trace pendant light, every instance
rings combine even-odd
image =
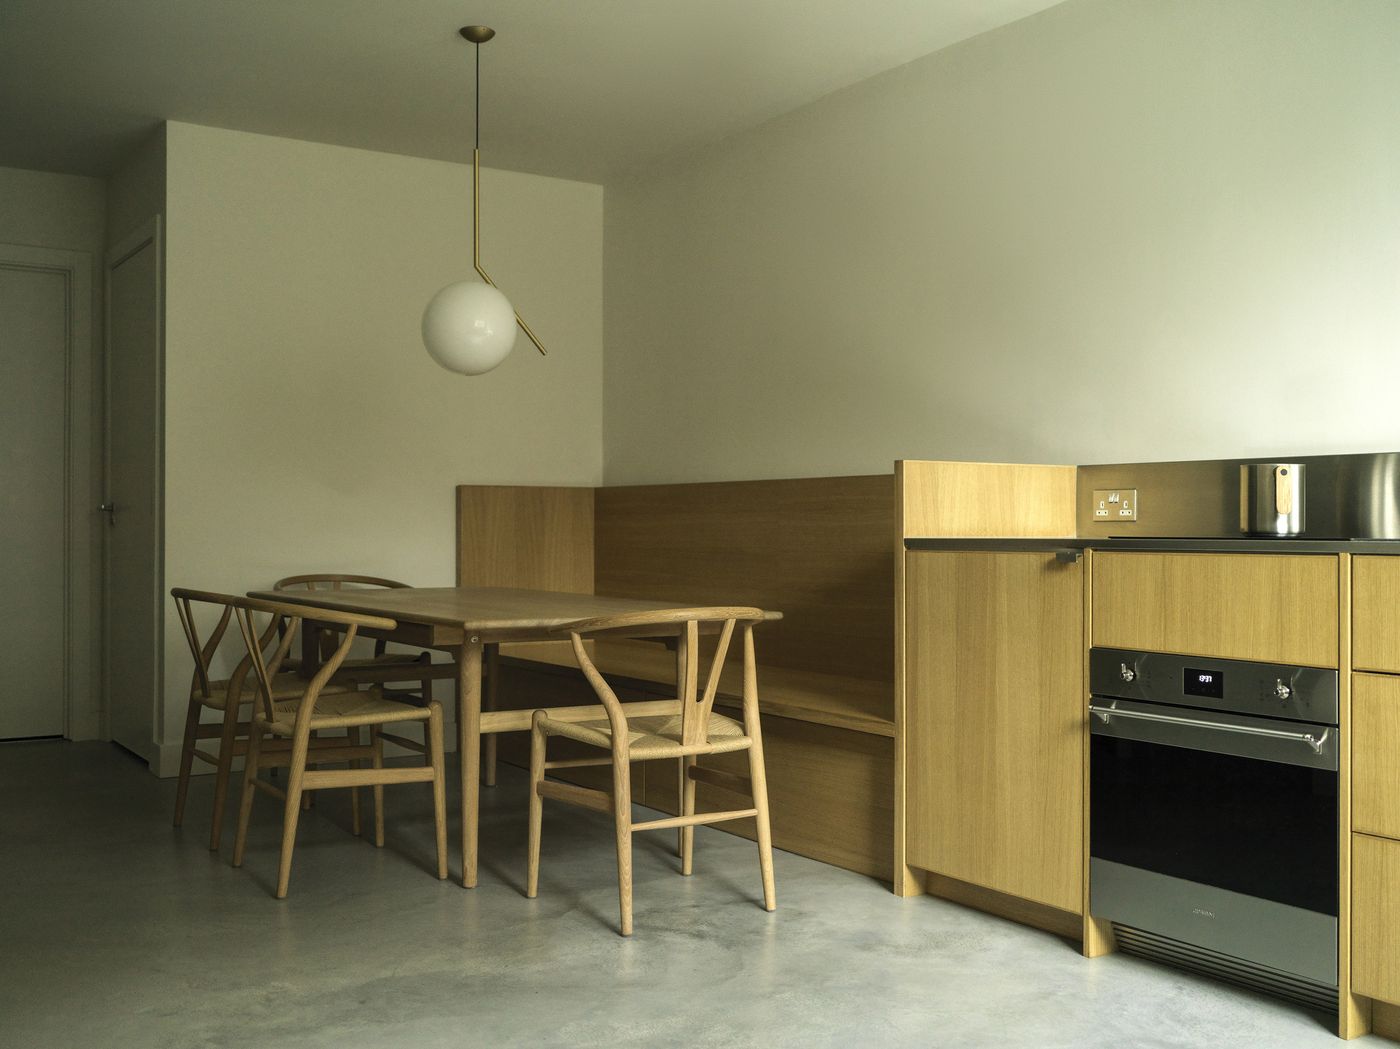
[[[483,268],[480,261],[480,45],[492,39],[496,32],[487,26],[466,26],[459,30],[460,35],[475,47],[475,109],[472,175],[473,197],[473,265],[481,280],[458,281],[444,287],[431,298],[422,317],[422,338],[429,355],[442,367],[461,374],[476,375],[489,371],[502,363],[514,346],[517,324],[543,356],[547,353],[539,340]]]

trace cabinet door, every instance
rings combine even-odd
[[[1400,677],[1357,673],[1352,676],[1352,828],[1357,831],[1400,839]]]
[[[1083,731],[1087,699],[1084,687],[1083,563],[1061,564],[1051,552],[918,551],[906,554],[906,640],[907,852],[910,865],[1073,912],[1082,911],[1082,853]]]
[[[1353,560],[1353,669],[1400,673],[1400,603],[1395,598],[1400,592],[1400,556],[1357,556]]]
[[[1353,837],[1351,982],[1354,993],[1400,1004],[1400,842],[1355,833]]]

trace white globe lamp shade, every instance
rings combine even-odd
[[[432,358],[446,370],[474,376],[489,371],[501,364],[512,350],[516,336],[516,318],[514,309],[504,294],[494,287],[479,281],[462,281],[447,285],[435,294],[424,311],[421,328],[424,345]]]

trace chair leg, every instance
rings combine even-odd
[[[432,763],[429,733],[429,722],[423,722],[424,736],[424,764],[431,767]],[[434,701],[432,697],[432,679],[424,679],[421,683],[423,692],[424,706],[430,708]]]
[[[626,758],[615,751],[613,765],[613,801],[619,881],[620,931],[623,936],[631,936],[633,928],[632,856],[632,838],[630,784],[630,765]]]
[[[222,827],[234,752],[238,717],[238,704],[227,703],[220,737],[209,847],[210,851],[217,851],[221,843]]]
[[[696,802],[696,781],[690,777],[689,770],[696,764],[697,758],[693,755],[680,758],[680,814],[686,816],[694,815]],[[678,829],[678,850],[681,860],[681,874],[688,877],[692,872],[694,836],[694,827],[683,827]]]
[[[438,878],[444,881],[448,876],[444,757],[442,708],[440,704],[433,702],[429,705],[430,716],[426,726],[428,758],[434,771],[432,786]]]
[[[764,897],[764,906],[767,911],[775,911],[776,905],[772,852],[771,833],[765,768],[761,741],[758,731],[754,730],[749,755],[750,774],[756,818],[757,841]]]
[[[313,804],[315,791],[305,791],[302,796],[301,806],[303,811],[309,811]],[[319,737],[319,733],[314,730],[311,733],[311,738],[315,739]]]
[[[242,865],[247,832],[255,788],[254,783],[257,775],[262,731],[256,720],[251,727],[248,747],[245,756],[245,766],[236,833],[232,866],[237,867]]]
[[[377,783],[372,787],[374,812],[374,843],[377,848],[382,848],[384,844],[384,819],[383,810],[384,788],[383,783]],[[372,751],[372,767],[377,770],[383,768],[383,743],[379,726],[375,725],[370,727]]]
[[[202,705],[197,698],[192,697],[188,705],[182,750],[173,826],[179,828],[182,824],[196,741],[196,734],[202,710]]]
[[[526,896],[531,899],[537,897],[542,825],[542,799],[539,793],[539,786],[544,777],[544,765],[546,753],[546,738],[539,721],[541,712],[536,712],[532,720],[529,794],[528,799],[528,840]]]
[[[358,786],[350,787],[351,797],[352,832],[357,838],[361,833],[361,810],[359,790]],[[361,729],[357,726],[349,726],[345,729],[347,746],[359,746],[362,740]],[[346,762],[349,769],[357,769],[361,767],[361,762],[357,759],[351,759]]]
[[[284,822],[279,863],[279,870],[276,897],[281,900],[287,896],[295,837],[303,798],[302,784],[305,772],[309,746],[309,737],[307,733],[298,733],[294,741],[290,761],[284,809]]]

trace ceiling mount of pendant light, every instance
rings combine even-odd
[[[436,362],[448,370],[470,375],[481,374],[498,366],[513,349],[517,324],[543,356],[547,352],[529,326],[519,315],[482,266],[480,259],[480,45],[495,37],[495,30],[485,26],[464,26],[458,32],[475,47],[475,109],[472,175],[473,197],[473,266],[480,279],[455,282],[439,290],[428,303],[422,318],[422,337],[425,347]]]

